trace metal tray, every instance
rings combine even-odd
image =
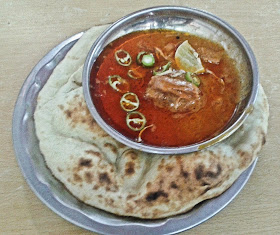
[[[37,95],[47,81],[53,70],[66,54],[82,35],[82,32],[62,42],[45,55],[33,69],[25,81],[20,92],[14,109],[13,120],[13,139],[16,156],[23,175],[29,185],[38,198],[52,210],[65,219],[74,224],[91,231],[103,234],[172,234],[181,232],[189,229],[205,221],[213,216],[229,204],[242,189],[250,177],[256,164],[257,160],[242,174],[230,188],[221,195],[213,199],[202,202],[189,212],[164,219],[152,220],[143,220],[134,218],[117,216],[84,204],[71,195],[58,180],[54,178],[50,171],[45,165],[44,158],[39,149],[39,143],[35,133],[35,129],[33,116],[36,105]]]

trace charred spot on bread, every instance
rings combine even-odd
[[[184,178],[188,178],[189,174],[188,172],[183,170],[182,168],[181,170],[181,174]]]
[[[100,158],[101,157],[101,153],[96,151],[90,150],[86,150],[85,153],[88,154],[99,157]]]
[[[150,202],[153,201],[157,200],[160,196],[161,197],[167,198],[168,196],[168,194],[162,190],[160,190],[158,191],[149,193],[146,197],[146,201]]]
[[[127,175],[131,175],[135,173],[135,168],[134,170],[135,165],[134,162],[127,162],[125,168],[125,174]]]
[[[92,164],[92,160],[91,159],[87,159],[81,158],[79,161],[79,166],[81,167],[85,167],[89,168],[93,166]]]
[[[206,171],[204,176],[206,177],[215,178],[216,178],[221,174],[222,170],[221,165],[219,164],[217,164],[216,172],[210,171]]]
[[[104,146],[105,148],[109,148],[113,153],[117,154],[117,149],[113,144],[109,143],[105,143]]]
[[[66,116],[66,117],[70,119],[72,116],[72,112],[69,110],[65,110],[64,112]]]
[[[74,181],[77,182],[82,182],[82,178],[79,174],[75,173],[74,172],[73,177]]]
[[[197,180],[200,180],[203,176],[203,172],[204,166],[203,165],[199,165],[195,170],[195,175]]]
[[[178,187],[178,186],[173,180],[170,185],[170,188],[177,189]]]
[[[221,174],[222,170],[222,168],[220,164],[217,164],[216,169],[216,171],[206,170],[205,171],[205,166],[200,164],[196,169],[195,167],[195,176],[197,180],[201,180],[203,177],[216,178]]]
[[[90,184],[90,182],[91,184],[93,180],[93,176],[91,172],[85,172],[84,177],[85,177],[85,181]]]
[[[111,180],[107,173],[106,172],[104,173],[100,173],[99,176],[99,182],[102,183],[111,184]]]

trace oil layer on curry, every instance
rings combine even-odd
[[[229,57],[223,47],[209,40],[185,33],[166,30],[149,30],[132,33],[119,38],[107,45],[94,64],[91,73],[91,93],[92,99],[101,117],[111,126],[119,132],[133,140],[155,146],[166,146],[171,147],[184,146],[203,141],[215,136],[226,126],[233,114],[239,99],[240,79],[233,60]]]

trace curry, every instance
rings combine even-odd
[[[233,60],[229,57],[222,46],[209,40],[185,33],[166,30],[146,30],[132,33],[119,38],[107,45],[99,56],[92,68],[90,84],[92,99],[101,117],[111,126],[122,134],[133,140],[155,146],[165,146],[172,147],[188,145],[206,140],[218,134],[229,122],[236,108],[240,94],[240,79]]]

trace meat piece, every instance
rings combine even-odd
[[[219,64],[222,57],[224,53],[224,51],[222,50],[214,50],[210,48],[204,47],[199,47],[197,50],[198,53],[201,59],[206,62],[217,64]]]
[[[157,47],[153,48],[155,49],[155,53],[158,59],[161,56],[162,57],[166,60],[170,61],[174,59],[174,57],[177,45],[173,43],[170,43],[166,44],[163,48],[163,50]]]
[[[168,110],[174,113],[179,113],[186,112],[191,113],[199,111],[203,107],[205,103],[200,89],[193,84],[179,77],[173,77],[169,74],[167,75],[157,75],[152,77],[148,85],[145,96],[146,98],[151,99],[156,107],[163,108]]]

